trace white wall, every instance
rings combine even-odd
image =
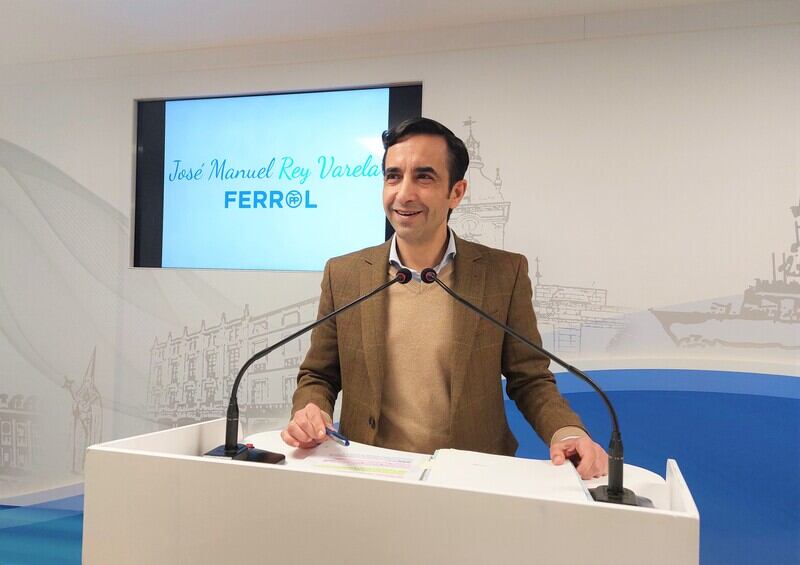
[[[278,91],[422,81],[424,114],[444,122],[465,138],[469,132],[461,123],[471,116],[488,175],[500,169],[503,199],[511,204],[502,246],[528,255],[541,260],[542,284],[607,289],[607,306],[594,313],[564,302],[549,305],[564,309],[551,320],[540,311],[546,343],[560,347],[556,333],[570,314],[582,340],[561,350],[589,366],[637,365],[739,367],[798,375],[799,320],[781,326],[784,342],[772,347],[764,326],[746,319],[733,330],[710,328],[752,346],[677,347],[648,309],[696,303],[671,310],[709,311],[710,301],[731,302],[735,314],[746,286],[772,276],[771,253],[787,251],[795,236],[790,206],[798,204],[800,172],[800,10],[793,1],[636,12],[631,14],[485,25],[437,32],[98,59],[3,68],[0,84],[0,394],[36,396],[32,437],[35,460],[16,473],[0,469],[0,496],[68,483],[82,478],[72,455],[82,410],[92,438],[106,440],[153,428],[146,406],[152,343],[218,322],[221,315],[240,317],[245,304],[257,315],[317,296],[319,274],[129,270],[135,99]],[[95,347],[94,379],[103,415],[75,402],[63,385],[67,376],[78,391]],[[596,316],[609,316],[607,327],[595,327]]]

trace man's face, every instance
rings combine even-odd
[[[463,197],[467,181],[459,180],[450,191],[446,141],[441,136],[425,135],[413,135],[391,146],[386,152],[383,198],[385,212],[399,239],[414,244],[424,244],[434,240],[436,236],[445,232],[449,210],[456,207]]]

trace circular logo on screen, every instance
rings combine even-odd
[[[295,190],[292,190],[286,194],[286,204],[291,208],[296,208],[302,204],[302,196],[300,192]]]

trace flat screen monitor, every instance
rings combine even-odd
[[[382,208],[382,132],[405,119],[421,115],[421,84],[370,88],[206,98],[137,101],[137,150],[133,264],[137,267],[149,267],[320,271],[328,258],[383,242],[391,233]]]

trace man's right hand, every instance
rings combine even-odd
[[[303,408],[295,412],[287,427],[281,432],[281,436],[285,443],[293,447],[306,448],[312,448],[329,439],[326,433],[326,427],[332,427],[332,420],[330,416],[313,403],[309,403]]]

